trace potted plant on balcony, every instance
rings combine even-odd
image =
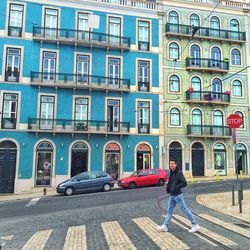
[[[191,87],[189,87],[187,91],[190,93],[193,93],[194,91],[195,90]]]
[[[223,61],[227,63],[229,62],[229,59],[228,58],[224,58],[224,60]]]
[[[231,91],[226,91],[225,94],[230,95],[231,93]]]

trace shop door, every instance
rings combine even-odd
[[[204,152],[203,145],[200,143],[194,143],[192,147],[192,170],[193,176],[204,176]]]
[[[111,175],[114,179],[118,179],[119,175],[120,156],[120,153],[106,153],[106,172]]]

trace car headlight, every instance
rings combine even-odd
[[[60,184],[59,186],[60,188],[64,187],[64,184]]]

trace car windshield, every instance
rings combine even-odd
[[[80,176],[83,174],[81,173],[71,178],[71,180],[81,179],[80,178]]]
[[[137,175],[141,172],[140,171],[136,171],[130,176],[139,176]]]

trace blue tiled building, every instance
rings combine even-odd
[[[1,0],[0,5],[0,108],[1,115],[0,126],[0,193],[18,193],[26,191],[34,187],[45,186],[55,187],[61,181],[80,172],[90,170],[103,170],[109,172],[115,179],[139,169],[146,168],[161,167],[161,127],[159,121],[161,113],[159,106],[162,96],[160,81],[160,66],[161,22],[159,16],[161,5],[156,2],[102,0],[63,0],[53,1],[53,6],[49,0],[15,1]]]

